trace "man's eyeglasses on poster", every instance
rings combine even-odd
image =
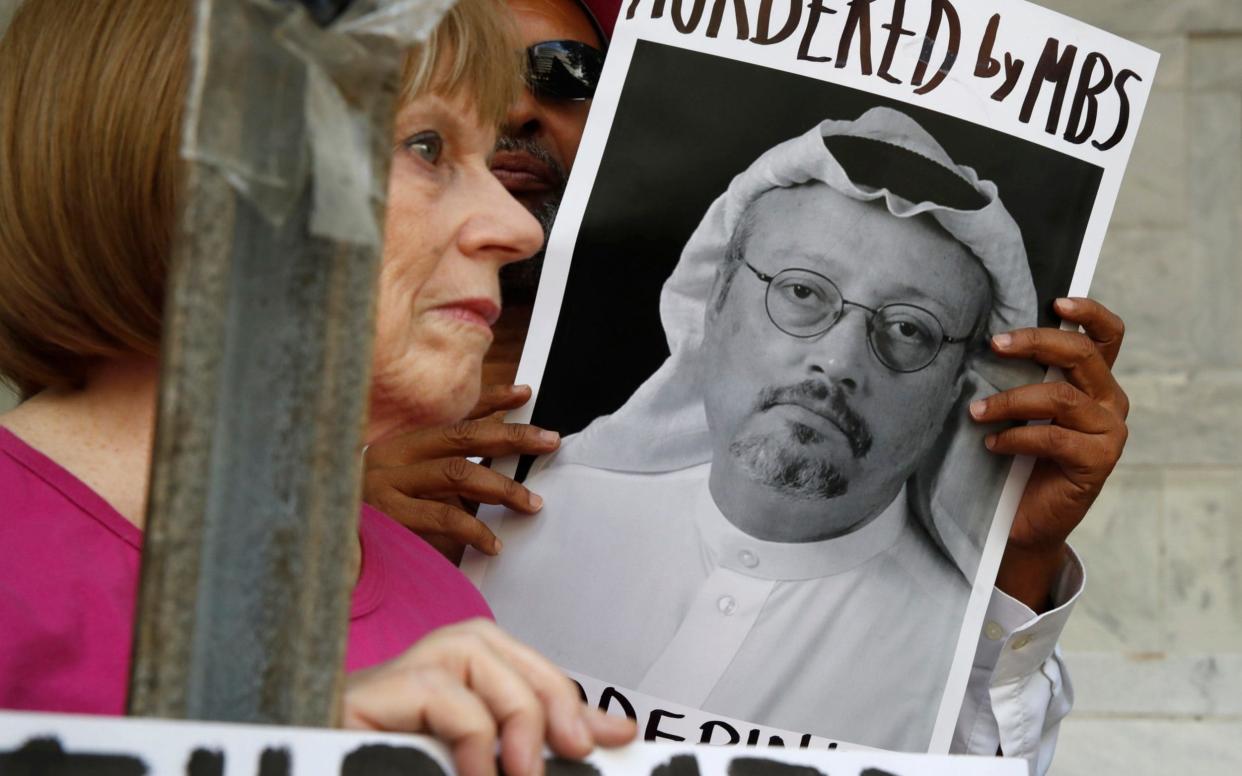
[[[807,269],[789,268],[772,275],[765,274],[748,262],[744,262],[759,280],[767,284],[765,303],[770,321],[783,333],[796,338],[813,338],[826,333],[840,320],[847,304],[867,312],[868,343],[873,354],[886,367],[897,372],[907,373],[921,371],[934,361],[944,345],[966,342],[970,336],[955,337],[946,335],[938,318],[928,310],[912,304],[898,303],[873,308],[845,299],[836,284],[827,277]]]
[[[585,43],[569,40],[556,40],[537,43],[527,48],[528,65],[527,82],[531,89],[537,96],[568,100],[586,100],[592,98],[599,80],[604,60],[603,52]]]

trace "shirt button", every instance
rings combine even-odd
[[[737,602],[732,596],[726,595],[721,597],[718,599],[717,606],[719,611],[726,616],[732,615],[737,607]]]
[[[748,550],[743,550],[738,553],[738,558],[740,562],[744,567],[753,569],[759,564],[759,560],[756,554]]]
[[[984,630],[984,634],[986,638],[993,641],[997,641],[1005,637],[1005,633],[1003,627],[998,623],[994,621],[988,621],[985,626]]]
[[[1013,641],[1012,648],[1015,650],[1020,650],[1032,643],[1033,637],[1029,635],[1025,635]]]

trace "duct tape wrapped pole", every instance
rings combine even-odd
[[[428,35],[451,0],[197,0],[182,150],[187,165],[181,222],[170,270],[162,359],[162,376],[129,699],[131,714],[206,720],[322,725],[335,722],[347,630],[349,601],[358,563],[357,525],[361,438],[369,380],[375,286],[380,259],[392,116],[404,50]]]

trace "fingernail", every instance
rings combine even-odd
[[[560,438],[560,434],[554,431],[542,430],[537,434],[540,441],[546,444],[551,445],[559,444]]]
[[[994,434],[990,434],[985,437],[984,443],[986,448],[990,450],[994,448],[998,437]]]
[[[982,416],[986,408],[986,402],[983,400],[975,400],[969,404],[969,412],[973,417],[978,418]]]
[[[532,492],[529,497],[529,503],[532,509],[537,510],[541,509],[544,503],[542,497]]]
[[[1008,334],[998,334],[993,337],[993,342],[994,346],[1000,349],[1007,349],[1012,343],[1012,336]]]
[[[1058,298],[1055,303],[1058,308],[1067,312],[1072,312],[1077,307],[1077,303],[1075,300],[1068,298]]]
[[[492,547],[493,551],[493,555],[497,555],[501,552],[503,548],[503,544],[499,538],[495,538]]]
[[[512,394],[513,393],[521,393],[530,390],[530,386],[525,384],[516,384],[509,387]]]

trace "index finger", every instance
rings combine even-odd
[[[1053,366],[1062,369],[1068,382],[1098,401],[1114,402],[1122,393],[1097,344],[1089,337],[1082,333],[1046,327],[1032,327],[996,335],[991,340],[993,352],[1004,358],[1028,358],[1046,366]]]
[[[1055,305],[1057,313],[1064,319],[1081,326],[1086,334],[1097,346],[1106,364],[1111,368],[1115,362],[1121,347],[1125,331],[1124,323],[1121,318],[1099,302],[1088,298],[1063,298],[1056,301]]]
[[[542,455],[556,450],[560,442],[560,434],[527,424],[507,423],[490,420],[464,420],[450,425],[411,432],[389,443],[387,465],[376,463],[382,468],[395,465],[406,465],[450,457],[497,457],[515,454]]]
[[[467,415],[467,419],[474,420],[484,418],[495,413],[515,409],[525,404],[532,397],[532,389],[525,385],[487,385],[482,388],[479,399]]]

